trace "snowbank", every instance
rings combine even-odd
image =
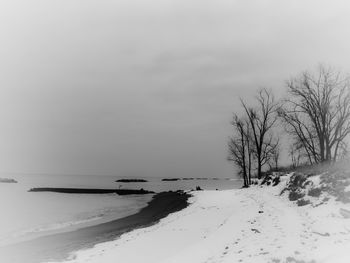
[[[275,262],[350,262],[350,219],[345,218],[339,213],[340,209],[350,209],[349,206],[331,199],[321,205],[313,207],[312,205],[299,206],[294,202],[289,201],[287,194],[280,195],[290,176],[281,177],[281,183],[274,187],[266,187],[254,186],[248,189],[220,191],[203,191],[195,192],[190,206],[163,219],[156,225],[127,233],[117,240],[100,244],[91,249],[77,252],[68,263],[107,263],[111,262],[134,263],[139,262],[148,263],[195,263],[204,262],[208,263],[227,262]]]

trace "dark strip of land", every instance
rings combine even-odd
[[[143,179],[118,179],[120,180],[116,180],[116,182],[129,183],[138,182],[142,183],[143,182],[148,182],[147,180]]]
[[[28,191],[31,192],[55,192],[59,193],[80,194],[102,194],[115,193],[119,195],[139,195],[148,194],[152,194],[155,192],[145,190],[143,189],[93,189],[85,188],[87,189],[81,188],[58,188],[44,187],[42,188],[33,188]]]
[[[162,181],[178,181],[181,179],[179,178],[166,178],[162,179]]]
[[[63,260],[67,258],[70,253],[80,249],[92,247],[96,244],[101,242],[113,240],[122,234],[137,228],[149,226],[154,224],[171,213],[175,212],[187,207],[188,203],[189,194],[186,193],[180,192],[165,192],[156,194],[146,207],[142,209],[136,214],[109,222],[98,225],[80,229],[75,231],[47,236],[42,237],[32,240],[0,248],[0,259],[1,263],[34,263]]]

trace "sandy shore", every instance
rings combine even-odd
[[[169,214],[180,210],[184,208],[188,205],[189,194],[173,192],[164,192],[155,195],[145,208],[142,209],[136,214],[116,220],[102,224],[81,229],[75,231],[47,236],[5,247],[0,247],[0,257],[2,263],[12,263],[21,262],[32,263],[63,260],[67,258],[71,252],[78,250],[92,247],[99,243],[112,240],[124,233],[134,229],[155,224],[162,218]]]

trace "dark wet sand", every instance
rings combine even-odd
[[[93,247],[95,244],[115,239],[122,234],[131,230],[142,227],[149,226],[158,222],[161,218],[165,217],[169,214],[180,210],[188,206],[188,202],[189,194],[178,192],[164,192],[155,195],[145,208],[142,209],[136,214],[109,222],[81,229],[75,231],[47,236],[5,247],[0,247],[0,263],[35,263],[51,261],[58,261],[66,259],[71,252],[84,248]]]

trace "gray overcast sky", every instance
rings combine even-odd
[[[201,176],[228,177],[233,173],[230,165],[225,161],[227,150],[226,144],[230,131],[229,121],[233,112],[238,110],[239,96],[249,99],[260,86],[271,87],[280,95],[283,89],[285,80],[305,69],[312,69],[321,61],[350,72],[350,5],[348,1],[296,0],[284,1],[242,0],[58,0],[1,0],[0,8],[0,172],[26,172],[96,174],[114,174],[124,176]]]

